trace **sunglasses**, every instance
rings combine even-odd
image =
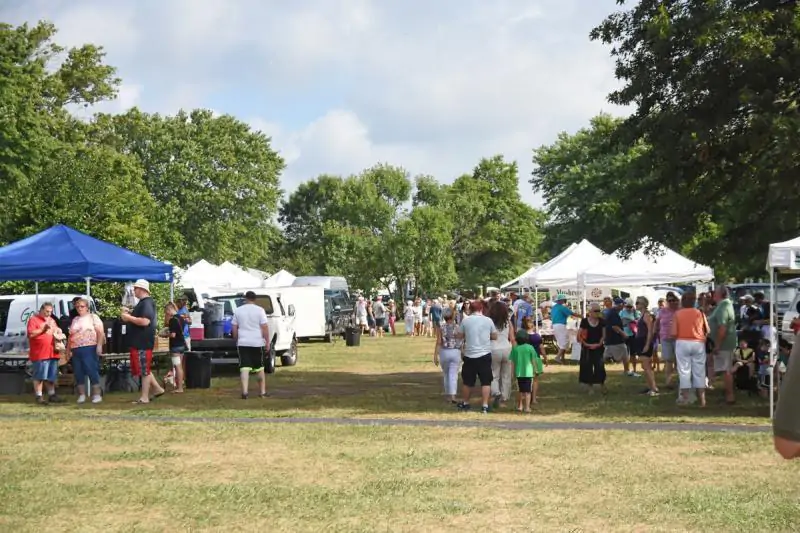
[[[85,309],[89,307],[86,305],[76,305],[78,306],[74,306],[78,309]]]
[[[676,303],[679,301],[676,299],[668,299],[667,302],[670,303]]]

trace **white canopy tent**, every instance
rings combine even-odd
[[[602,261],[607,256],[603,251],[584,239],[579,244],[574,244],[557,257],[543,265],[523,280],[528,286],[543,287],[552,287],[567,290],[581,289],[585,286],[579,285],[579,273],[588,267]]]
[[[263,284],[264,287],[287,287],[292,285],[296,278],[297,277],[287,271],[282,269],[264,281]]]
[[[242,268],[237,265],[226,261],[221,264],[218,268],[220,280],[225,285],[233,289],[242,288],[249,288],[260,287],[264,281],[260,277],[252,275]]]
[[[598,263],[580,272],[578,282],[580,287],[633,287],[663,285],[714,280],[713,269],[695,262],[660,244],[650,248],[653,252],[647,253],[646,243],[626,260],[618,252],[606,257]]]
[[[500,286],[501,289],[514,288],[522,288],[526,286],[523,280],[532,275],[534,271],[543,265],[540,263],[534,263],[530,268],[518,277]]]
[[[775,278],[777,273],[784,274],[795,274],[800,273],[800,237],[780,243],[771,244],[768,251],[767,268],[770,278],[771,294],[775,295]],[[775,307],[774,298],[770,298],[770,331],[772,332],[770,362],[770,368],[774,370],[778,348]],[[775,401],[774,394],[774,387],[770,388],[770,417],[774,416]],[[770,383],[774,383],[771,376]]]
[[[181,274],[179,282],[183,288],[187,288],[204,287],[215,284],[218,280],[217,275],[217,266],[212,264],[205,260],[201,260],[190,266]]]

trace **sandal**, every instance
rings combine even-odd
[[[134,405],[146,405],[150,402],[140,399],[134,400],[136,401],[130,402]]]

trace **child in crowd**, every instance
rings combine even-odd
[[[532,316],[523,317],[522,323],[523,329],[527,332],[529,344],[532,345],[542,361],[547,365],[547,356],[543,344],[543,340],[541,336],[538,332],[535,325],[535,321]]]
[[[733,363],[729,372],[734,378],[737,388],[741,390],[747,390],[751,392],[755,392],[756,386],[756,362],[754,350],[748,347],[748,341],[740,338],[739,345],[733,352]]]
[[[538,376],[543,370],[541,361],[534,347],[530,344],[528,332],[520,329],[516,334],[517,345],[513,348],[509,358],[514,373],[517,379],[519,392],[517,410],[526,413],[531,413],[531,403],[536,404],[538,393]]]

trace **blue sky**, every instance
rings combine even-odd
[[[531,149],[552,142],[560,131],[576,131],[598,112],[624,113],[606,101],[607,93],[618,85],[607,48],[588,39],[589,30],[618,8],[615,0],[263,0],[103,0],[12,0],[1,3],[0,20],[16,23],[48,18],[59,28],[58,42],[67,46],[90,42],[105,46],[108,62],[117,67],[123,82],[118,100],[99,106],[102,111],[118,112],[136,105],[146,111],[173,113],[181,108],[203,107],[231,114],[272,136],[274,145],[289,163],[281,184],[288,191],[322,173],[351,174],[381,161],[402,166],[414,174],[429,174],[446,183],[471,170],[481,157],[501,153],[519,163],[522,199],[540,206],[527,181],[532,169]]]

